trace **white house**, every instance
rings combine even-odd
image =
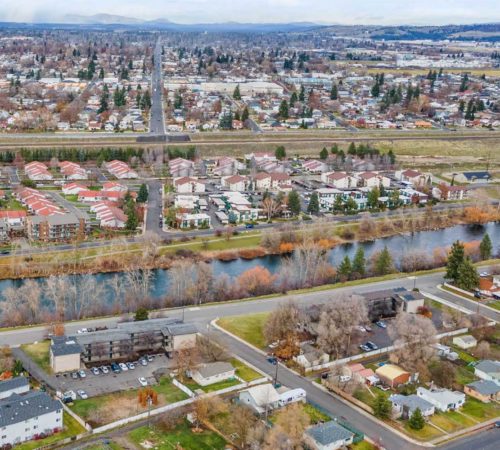
[[[308,344],[301,346],[300,354],[293,357],[293,360],[302,367],[307,368],[327,363],[329,360],[329,355],[318,349]]]
[[[76,195],[80,193],[82,191],[84,191],[88,189],[87,187],[81,184],[73,182],[66,184],[62,186],[62,193],[65,195]]]
[[[194,214],[186,213],[178,214],[177,213],[176,218],[179,223],[180,228],[194,228],[205,227],[209,228],[211,224],[211,219],[209,215],[204,213],[198,213]]]
[[[262,414],[268,411],[279,407],[280,397],[279,393],[276,390],[271,384],[262,384],[250,388],[239,393],[239,400],[241,404],[246,405],[254,410],[257,414]]]
[[[281,407],[286,406],[293,403],[300,402],[306,402],[306,392],[303,388],[290,389],[282,386],[277,390],[280,396],[279,405]]]
[[[205,192],[205,184],[196,178],[192,177],[181,177],[177,178],[174,178],[173,183],[175,188],[178,193],[200,193]]]
[[[360,182],[361,186],[371,188],[383,186],[385,188],[390,188],[390,178],[375,172],[362,172],[356,175]]]
[[[424,417],[432,416],[435,412],[435,406],[428,401],[414,394],[410,395],[404,395],[394,394],[389,397],[393,408],[393,412],[398,418],[402,417],[406,419],[411,417],[417,408],[419,409]]]
[[[0,400],[2,400],[9,397],[13,394],[23,394],[29,392],[30,386],[29,388],[29,383],[27,378],[23,376],[19,376],[6,380],[0,382]]]
[[[37,161],[33,161],[33,162],[26,164],[24,169],[26,175],[30,180],[39,181],[43,181],[52,180],[53,176],[52,175],[45,164]]]
[[[464,335],[460,336],[455,336],[453,339],[453,344],[463,349],[467,349],[475,347],[477,344],[477,340],[471,335]]]
[[[17,444],[34,439],[43,434],[50,435],[63,429],[63,408],[61,403],[57,400],[52,399],[47,393],[39,391],[32,391],[22,395],[14,394],[7,398],[0,401],[0,447]]]
[[[500,385],[500,362],[495,360],[482,360],[474,367],[474,374],[478,377],[484,380],[488,380],[493,381]]]
[[[338,189],[349,189],[357,186],[357,179],[349,175],[344,172],[329,172],[321,174],[321,181],[326,184],[334,187]]]
[[[420,386],[417,390],[417,396],[427,401],[432,404],[440,411],[445,412],[451,410],[456,410],[462,407],[465,401],[465,394],[461,392],[455,391],[451,391],[447,389],[439,389],[429,390]]]
[[[248,190],[249,181],[247,177],[239,175],[234,175],[221,178],[221,186],[226,187],[231,191],[242,192]]]
[[[314,443],[316,448],[319,450],[334,450],[344,448],[353,443],[354,434],[341,426],[334,421],[329,421],[308,428],[305,432]]]
[[[192,371],[191,376],[194,381],[201,386],[205,386],[213,384],[219,382],[236,378],[235,377],[235,369],[230,363],[224,362],[216,362],[212,363],[208,363],[198,367]]]
[[[395,177],[400,181],[410,183],[414,186],[419,186],[423,185],[427,182],[428,176],[416,170],[410,169],[400,170],[395,172]]]
[[[259,173],[254,177],[255,182],[255,186],[256,190],[291,190],[291,179],[289,175],[284,173]]]

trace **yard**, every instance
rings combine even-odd
[[[70,407],[74,412],[91,425],[101,425],[144,412],[148,408],[143,408],[138,401],[138,390],[129,390],[91,398],[84,400],[76,400]],[[158,406],[174,403],[186,399],[187,395],[172,384],[169,377],[163,377],[157,385],[151,386],[158,394]]]
[[[193,432],[189,426],[188,422],[184,421],[173,430],[168,432],[162,432],[158,429],[146,427],[141,427],[134,430],[128,434],[131,441],[139,448],[153,448],[159,450],[171,450],[177,448],[182,448],[186,450],[207,450],[224,449],[226,444],[224,439],[217,434],[211,431],[205,430],[201,432]]]
[[[75,419],[65,412],[63,414],[64,431],[53,435],[41,440],[31,441],[15,446],[16,450],[30,450],[39,448],[46,445],[52,444],[56,442],[85,432],[85,430]]]
[[[48,373],[52,373],[52,370],[50,366],[50,354],[49,356],[50,341],[48,340],[37,342],[37,343],[21,345],[21,349],[41,368]]]
[[[247,382],[253,381],[257,379],[262,378],[263,375],[244,364],[243,362],[236,358],[232,358],[229,362],[236,368],[236,375],[242,379]]]
[[[465,414],[479,421],[484,421],[492,419],[500,416],[500,405],[493,403],[483,403],[480,401],[470,397],[467,397],[467,400],[464,405],[461,411]]]
[[[236,316],[226,317],[218,320],[218,325],[235,335],[258,348],[263,349],[266,347],[263,331],[264,324],[270,313],[258,313],[254,314],[241,316]]]
[[[443,436],[443,433],[433,426],[426,423],[421,430],[415,430],[411,428],[407,422],[402,426],[402,430],[408,435],[416,439],[424,441],[428,441],[438,437]]]
[[[470,427],[476,424],[477,422],[461,413],[456,411],[452,411],[444,413],[437,412],[430,418],[430,422],[440,428],[449,433],[452,433],[461,429],[465,428]]]
[[[201,386],[192,380],[184,382],[182,383],[186,386],[192,391],[194,392],[200,389],[201,390],[206,393],[218,391],[230,387],[235,386],[242,383],[236,379],[231,380],[226,380],[206,386]]]

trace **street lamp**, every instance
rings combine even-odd
[[[413,286],[413,290],[416,290],[416,283],[417,277],[415,276],[409,276],[408,278],[409,280],[413,280],[414,282]]]

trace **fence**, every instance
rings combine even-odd
[[[327,363],[310,367],[306,369],[306,373],[323,369],[329,368],[333,366],[338,365],[345,364],[350,362],[388,353],[396,349],[398,346],[389,346],[384,348],[383,348],[369,352],[359,354],[349,357],[332,361]],[[453,336],[466,333],[468,332],[468,328],[463,328],[461,329],[452,331],[444,333],[437,335],[437,339],[441,339],[448,336]]]
[[[196,395],[193,391],[183,384],[179,382],[176,378],[172,378],[172,383],[182,391],[187,394],[190,398],[194,398]]]

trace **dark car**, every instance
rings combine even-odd
[[[245,223],[245,228],[248,229],[252,229],[254,228],[254,224],[248,223],[246,225]]]
[[[372,350],[377,350],[379,348],[376,344],[371,341],[368,341],[364,344]]]
[[[112,363],[111,365],[111,369],[114,373],[119,374],[117,373],[121,373],[121,370],[118,364],[116,363]]]

